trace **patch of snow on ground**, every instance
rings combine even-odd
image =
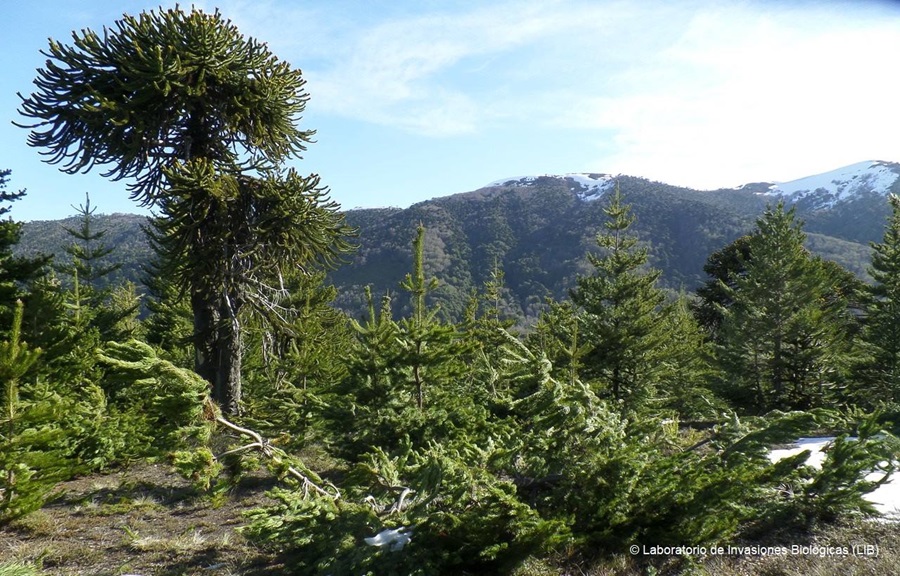
[[[552,175],[548,174],[537,176],[527,176],[507,178],[488,183],[487,187],[506,186],[526,187],[533,186],[538,179],[542,177],[564,179],[570,183],[570,190],[576,193],[579,198],[584,201],[591,201],[602,197],[605,192],[613,187],[616,177],[607,174],[587,173],[569,173],[562,175]]]
[[[820,438],[801,438],[791,448],[774,450],[770,452],[769,457],[772,462],[776,462],[785,458],[793,456],[805,450],[810,450],[810,455],[805,463],[816,468],[821,468],[826,456],[827,449],[835,439],[834,437],[822,437]],[[900,519],[900,484],[894,476],[891,480],[865,496],[867,500],[873,503],[878,511],[886,517]],[[879,480],[883,474],[875,472],[867,476],[866,480]]]
[[[865,161],[824,173],[783,183],[773,184],[765,195],[782,196],[794,202],[802,199],[812,194],[823,195],[823,205],[830,205],[853,196],[860,191],[867,190],[885,193],[898,178],[898,174],[887,164],[877,161]]]
[[[613,187],[615,183],[615,179],[613,176],[604,174],[588,174],[574,173],[565,175],[566,179],[576,184],[579,188],[571,187],[582,201],[590,201],[595,200],[603,196],[605,192]]]
[[[533,185],[534,182],[539,176],[521,176],[519,177],[512,177],[494,181],[486,185],[485,187],[510,186],[528,186]]]
[[[368,546],[382,547],[386,546],[389,551],[400,551],[411,541],[411,533],[407,531],[408,527],[401,527],[396,529],[387,529],[383,530],[375,536],[366,538],[364,540]]]

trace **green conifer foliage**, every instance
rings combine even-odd
[[[146,269],[147,275],[142,281],[148,292],[145,302],[149,314],[142,322],[145,333],[145,341],[163,352],[167,359],[184,368],[193,367],[194,363],[193,352],[191,348],[193,331],[193,320],[190,304],[185,294],[179,290],[175,280],[159,272],[160,267],[152,262]]]
[[[21,223],[14,222],[7,216],[11,210],[11,206],[0,206],[0,217],[7,217],[0,221],[0,320],[4,327],[11,325],[16,300],[24,297],[23,286],[26,283],[39,277],[50,259],[49,256],[37,258],[24,258],[14,256],[12,250],[21,238]],[[0,203],[13,202],[20,199],[25,195],[25,191],[11,192],[7,191],[8,180],[11,170],[0,170]]]
[[[29,144],[43,149],[48,161],[72,174],[99,165],[107,167],[106,177],[135,180],[129,185],[133,197],[148,206],[165,196],[165,171],[178,163],[201,158],[215,163],[217,169],[230,171],[237,167],[265,167],[304,151],[314,132],[296,127],[308,99],[300,71],[277,59],[262,42],[244,36],[217,12],[208,14],[196,9],[186,12],[178,8],[125,16],[100,34],[87,28],[73,34],[71,46],[52,40],[46,53],[47,67],[38,71],[35,94],[22,99],[21,114],[32,120]]]
[[[704,269],[710,279],[697,289],[696,294],[700,300],[692,304],[692,309],[699,323],[714,337],[718,337],[723,318],[723,309],[728,309],[732,305],[731,296],[736,280],[746,272],[745,266],[751,257],[749,249],[750,236],[742,236],[721,249],[711,254],[707,259]]]
[[[247,409],[244,420],[261,432],[279,438],[281,445],[297,450],[305,446],[308,440],[316,437],[324,407],[337,384],[347,376],[346,352],[354,346],[354,335],[348,317],[333,307],[336,289],[325,282],[325,274],[321,272],[311,275],[298,273],[284,280],[290,294],[281,305],[283,322],[262,322],[251,318],[247,325],[248,337],[247,359],[244,365],[248,388],[245,397]]]
[[[893,211],[881,243],[873,243],[872,263],[869,270],[874,282],[867,289],[867,315],[863,338],[869,347],[869,355],[861,371],[862,382],[858,394],[870,404],[900,403],[900,198],[892,194],[889,199]]]
[[[702,328],[691,312],[689,301],[685,294],[680,294],[678,299],[666,306],[662,320],[664,329],[670,337],[662,343],[659,353],[666,363],[663,373],[665,385],[658,389],[657,407],[662,411],[670,411],[681,420],[698,421],[717,420],[730,409],[727,404],[710,389],[719,375],[715,365],[715,349],[708,337],[708,332]]]
[[[804,237],[800,223],[795,221],[794,209],[785,211],[782,204],[769,208],[757,222],[757,229],[747,242],[751,257],[745,264],[746,273],[736,280],[734,289],[726,287],[733,304],[724,315],[722,347],[720,355],[733,398],[754,410],[765,411],[775,408],[804,409],[823,405],[829,399],[833,399],[847,372],[850,352],[849,341],[851,322],[846,301],[835,288],[835,278],[819,260],[812,257],[803,247]]]
[[[104,381],[110,408],[116,415],[118,427],[127,444],[122,455],[130,458],[156,456],[207,441],[211,433],[212,424],[205,413],[208,389],[206,383],[194,373],[180,368],[160,357],[151,346],[136,340],[121,343],[109,342],[97,357],[106,370]]]
[[[56,267],[62,272],[77,278],[79,283],[99,296],[103,294],[99,281],[104,277],[120,268],[122,264],[104,264],[101,260],[113,252],[113,248],[106,246],[102,239],[106,234],[106,230],[95,230],[93,217],[96,207],[91,207],[89,194],[86,193],[86,202],[76,208],[81,221],[78,228],[64,228],[74,242],[65,247],[65,251],[71,258],[71,263]]]
[[[626,412],[635,410],[648,402],[665,379],[666,360],[663,356],[668,335],[665,330],[663,306],[666,294],[656,286],[660,271],[646,269],[648,249],[638,246],[638,239],[627,233],[634,220],[617,187],[605,212],[608,216],[605,232],[598,235],[597,242],[602,250],[601,256],[589,255],[589,259],[595,270],[594,275],[578,278],[577,287],[571,294],[573,301],[581,308],[579,338],[587,349],[582,358],[584,377],[598,387],[598,393],[609,397]]]
[[[56,269],[62,274],[71,277],[71,290],[67,293],[70,300],[68,306],[74,317],[74,321],[82,323],[81,331],[88,327],[98,330],[100,340],[123,341],[136,336],[139,330],[137,319],[140,306],[140,299],[133,284],[129,282],[116,287],[108,286],[106,277],[121,267],[121,264],[104,264],[104,258],[114,252],[114,248],[106,246],[102,239],[106,234],[106,230],[97,230],[94,225],[94,213],[97,209],[91,206],[90,198],[87,193],[85,204],[77,206],[80,222],[79,228],[64,228],[73,241],[63,249],[71,258],[70,262],[55,265]]]
[[[31,385],[26,398],[21,389],[23,378],[39,359],[41,352],[40,348],[32,349],[20,339],[24,305],[19,300],[15,311],[9,340],[0,343],[0,436],[0,524],[13,518],[29,513],[42,505],[65,468],[64,451],[59,449],[62,437],[57,421],[61,415],[60,404],[57,397],[45,387]]]
[[[504,348],[507,344],[508,332],[515,325],[515,321],[509,318],[505,312],[505,296],[508,292],[504,285],[504,273],[496,262],[481,294],[473,294],[462,325],[462,334],[469,346],[469,351],[466,357],[468,386],[472,393],[477,395],[476,401],[491,406],[493,411],[502,410],[511,398],[513,391],[501,380],[498,366],[502,361]]]
[[[441,378],[436,373],[448,365],[447,359],[453,356],[454,348],[459,348],[460,340],[455,328],[437,320],[437,309],[429,310],[426,304],[426,296],[439,286],[435,278],[426,279],[423,259],[425,235],[425,229],[421,224],[417,230],[417,236],[413,244],[413,271],[409,273],[401,284],[401,288],[410,294],[411,306],[411,315],[399,322],[399,339],[402,349],[399,359],[409,367],[409,375],[413,389],[413,395],[416,407],[421,411],[425,408],[426,397],[434,394],[431,388]],[[453,377],[447,374],[446,383]]]
[[[66,434],[63,444],[71,460],[69,473],[99,470],[121,460],[127,449],[128,440],[121,432],[108,401],[111,390],[97,361],[97,353],[103,342],[101,322],[104,313],[115,319],[122,319],[120,310],[92,308],[80,293],[77,273],[72,289],[65,289],[59,279],[52,273],[32,284],[29,305],[26,310],[24,330],[30,341],[44,349],[41,360],[33,370],[35,376],[47,384],[66,409],[57,421]],[[127,333],[106,330],[107,336]]]
[[[348,231],[333,205],[324,200],[318,176],[277,175],[284,161],[303,152],[315,132],[297,128],[308,98],[301,72],[276,58],[263,43],[243,36],[231,22],[193,8],[188,14],[177,8],[124,17],[101,35],[87,29],[74,34],[71,47],[51,40],[46,68],[39,70],[34,95],[23,99],[20,112],[32,121],[29,144],[43,149],[48,161],[70,173],[106,165],[106,177],[130,179],[131,197],[158,210],[153,239],[164,267],[187,293],[192,311],[196,371],[210,383],[215,398],[229,414],[241,411],[241,310],[245,303],[273,308],[272,293],[280,291],[277,268],[327,262],[348,249],[342,238]]]
[[[273,324],[284,324],[287,320],[281,312],[289,295],[284,279],[294,273],[311,273],[315,270],[334,267],[351,248],[346,239],[352,232],[316,176],[302,177],[292,170],[283,175],[272,174],[264,178],[216,176],[211,164],[198,161],[167,173],[172,185],[170,195],[160,201],[162,217],[155,219],[151,236],[155,251],[160,257],[159,272],[176,280],[178,288],[189,293],[193,307],[212,305],[209,325],[202,332],[216,335],[216,341],[199,340],[195,321],[194,341],[197,352],[216,361],[213,395],[228,413],[240,412],[243,327],[248,310]]]
[[[542,311],[534,328],[526,334],[525,341],[531,349],[539,351],[551,362],[554,377],[571,380],[577,378],[581,371],[581,357],[589,349],[589,344],[585,344],[583,338],[579,333],[579,321],[576,308],[571,301],[558,302],[549,299],[546,306]]]
[[[101,341],[99,330],[92,323],[95,310],[90,307],[81,295],[76,282],[72,290],[67,290],[53,272],[32,284],[23,326],[23,332],[30,343],[43,349],[44,353],[41,363],[35,368],[42,378],[46,378],[65,386],[70,390],[76,390],[85,385],[99,382],[99,373],[96,367],[94,354]]]
[[[486,418],[485,409],[477,404],[478,391],[471,389],[472,381],[465,376],[468,370],[465,360],[471,352],[471,344],[455,325],[441,321],[438,309],[427,306],[427,296],[436,286],[436,280],[427,278],[424,272],[424,256],[425,228],[419,225],[413,249],[413,268],[400,285],[410,295],[410,315],[396,322],[391,319],[390,299],[385,299],[378,314],[369,294],[370,319],[364,326],[354,323],[359,336],[359,344],[350,358],[349,375],[342,388],[350,393],[354,432],[348,437],[352,451],[376,446],[389,452],[408,437],[416,448],[432,442],[468,434]]]
[[[891,460],[886,446],[872,447],[874,457],[861,461],[862,448],[818,475],[803,466],[806,454],[772,464],[767,455],[773,444],[789,442],[817,427],[843,425],[840,418],[829,412],[774,414],[748,423],[732,416],[704,434],[702,441],[684,445],[676,420],[645,414],[639,421],[629,422],[579,379],[556,379],[546,358],[511,340],[504,372],[522,390],[530,391],[514,403],[515,433],[506,439],[502,452],[505,471],[517,485],[519,498],[541,512],[543,518],[561,520],[576,541],[593,551],[624,552],[630,544],[652,542],[662,545],[703,545],[730,540],[764,526],[806,526],[811,520],[825,519],[839,509],[843,513],[858,513],[867,509],[859,496],[873,486],[853,483],[862,478],[864,466],[890,468],[890,464],[877,465],[878,458]],[[783,495],[785,485],[796,489],[789,498]]]

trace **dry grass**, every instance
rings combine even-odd
[[[38,567],[41,571],[27,573],[51,576],[117,576],[128,573],[149,576],[213,575],[217,576],[277,573],[277,563],[262,553],[236,530],[243,522],[242,512],[266,504],[265,492],[272,484],[264,475],[250,477],[215,505],[195,492],[187,481],[160,465],[139,465],[130,470],[88,477],[61,484],[64,495],[42,509],[0,529],[0,570],[7,566]]]

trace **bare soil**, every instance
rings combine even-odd
[[[265,553],[246,540],[237,529],[246,522],[242,513],[269,503],[265,493],[274,483],[263,473],[249,475],[229,492],[215,499],[199,494],[188,481],[163,464],[139,464],[126,469],[104,474],[96,474],[61,483],[58,487],[58,497],[41,509],[0,529],[0,562],[16,561],[37,564],[44,574],[57,576],[96,575],[184,576],[195,575],[213,576],[269,574],[281,572],[283,567],[270,553]]]

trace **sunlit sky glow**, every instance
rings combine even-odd
[[[720,1],[512,1],[508,2],[223,0],[196,2],[195,6],[212,12],[216,7],[245,34],[267,42],[276,55],[303,70],[311,97],[302,127],[317,130],[316,142],[294,166],[304,173],[318,172],[342,207],[403,206],[426,199],[474,189],[501,178],[531,174],[583,172],[623,173],[706,190],[758,181],[786,181],[865,160],[900,161],[900,120],[895,63],[900,50],[900,2],[857,0],[839,2],[772,0]],[[19,118],[16,92],[29,93],[48,38],[66,41],[73,30],[111,25],[123,14],[156,9],[161,3],[40,0],[4,4],[3,81],[0,96],[0,168],[11,168],[10,189],[26,188],[29,194],[12,209],[16,220],[60,218],[71,214],[89,191],[100,212],[137,212],[122,182],[106,182],[98,172],[70,177],[41,162],[38,151],[26,146],[27,131],[12,125]]]

